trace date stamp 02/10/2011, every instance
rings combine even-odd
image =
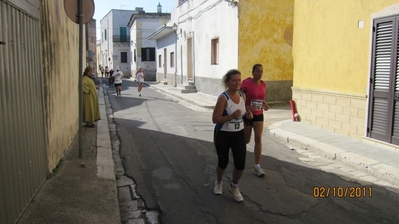
[[[340,187],[342,186],[336,187],[323,187],[325,186],[317,187],[317,186],[313,188],[313,196],[317,198],[327,198],[331,197],[336,198],[363,198],[372,197],[372,187],[366,187],[362,186],[362,187],[358,186],[354,187]]]

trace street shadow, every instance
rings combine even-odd
[[[399,194],[388,190],[385,187],[368,182],[345,179],[338,175],[313,168],[299,162],[289,162],[269,156],[262,155],[261,164],[266,174],[262,179],[253,174],[253,166],[254,156],[253,152],[247,152],[244,173],[239,183],[241,191],[244,197],[244,203],[238,205],[227,191],[228,184],[232,179],[233,163],[231,155],[224,182],[226,188],[224,194],[218,197],[213,194],[213,185],[216,178],[215,169],[217,162],[217,156],[213,144],[213,132],[211,128],[186,133],[177,127],[161,127],[141,121],[114,117],[121,143],[120,154],[125,170],[126,175],[134,179],[137,189],[137,194],[144,199],[149,210],[161,210],[160,217],[161,223],[180,223],[182,219],[190,223],[207,223],[216,216],[225,223],[248,223],[255,219],[257,223],[290,223],[295,220],[304,223],[377,223],[383,221],[387,223],[396,223],[399,219],[395,206],[399,201]],[[204,214],[203,209],[209,211]],[[297,153],[289,151],[287,147],[288,153]],[[355,192],[350,192],[353,187]],[[330,189],[328,195],[326,189]]]

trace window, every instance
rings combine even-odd
[[[212,38],[211,45],[211,64],[213,65],[217,65],[219,62],[219,58],[218,53],[219,53],[218,49],[219,43],[219,39],[217,38],[213,39]]]
[[[162,66],[161,59],[162,59],[161,55],[158,56],[159,60],[158,58],[159,64],[160,69],[162,67],[161,64]]]
[[[120,27],[120,41],[122,42],[126,42],[127,40],[127,28],[125,27]]]
[[[174,67],[174,52],[171,52],[170,55],[170,67]]]
[[[141,61],[155,61],[155,48],[142,48],[141,51],[142,54]]]
[[[104,33],[104,39],[107,40],[107,30],[105,28]]]
[[[127,52],[121,52],[121,63],[127,63],[128,62],[127,57]]]

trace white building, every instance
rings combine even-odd
[[[111,69],[115,70],[116,66],[120,66],[121,70],[125,76],[131,75],[130,62],[130,34],[129,30],[127,26],[129,19],[133,13],[138,13],[137,10],[124,10],[112,9],[109,13],[100,20],[101,32],[101,66],[107,66]]]
[[[156,80],[159,82],[163,82],[172,85],[177,86],[180,82],[178,81],[177,72],[178,67],[177,60],[177,44],[178,37],[176,33],[177,25],[165,24],[157,29],[155,32],[148,37],[151,40],[156,40],[157,52],[156,75]]]
[[[147,37],[155,31],[159,27],[167,23],[170,19],[170,13],[162,13],[159,5],[158,13],[145,13],[141,7],[137,14],[133,14],[130,18],[127,25],[130,29],[131,45],[131,58],[130,63],[131,73],[133,78],[140,65],[145,70],[147,75],[146,79],[147,81],[151,80],[155,82],[156,78],[157,67],[156,60],[156,40],[148,40]]]
[[[171,85],[184,84],[193,81],[198,91],[213,95],[219,95],[224,89],[221,79],[227,71],[238,67],[238,8],[224,0],[175,0],[175,7],[171,14],[171,21],[152,34],[149,39],[157,40],[157,81],[162,82],[164,81]]]

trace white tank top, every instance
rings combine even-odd
[[[137,72],[137,81],[140,82],[144,82],[144,73],[142,72]]]
[[[222,95],[226,98],[227,102],[227,106],[223,113],[224,116],[230,115],[234,113],[237,109],[240,109],[242,113],[240,117],[236,119],[233,119],[223,124],[220,130],[225,131],[233,132],[240,131],[244,129],[244,125],[243,121],[242,116],[244,116],[246,110],[245,107],[245,101],[244,101],[242,93],[239,91],[240,100],[238,104],[234,103],[225,91],[220,95]]]

